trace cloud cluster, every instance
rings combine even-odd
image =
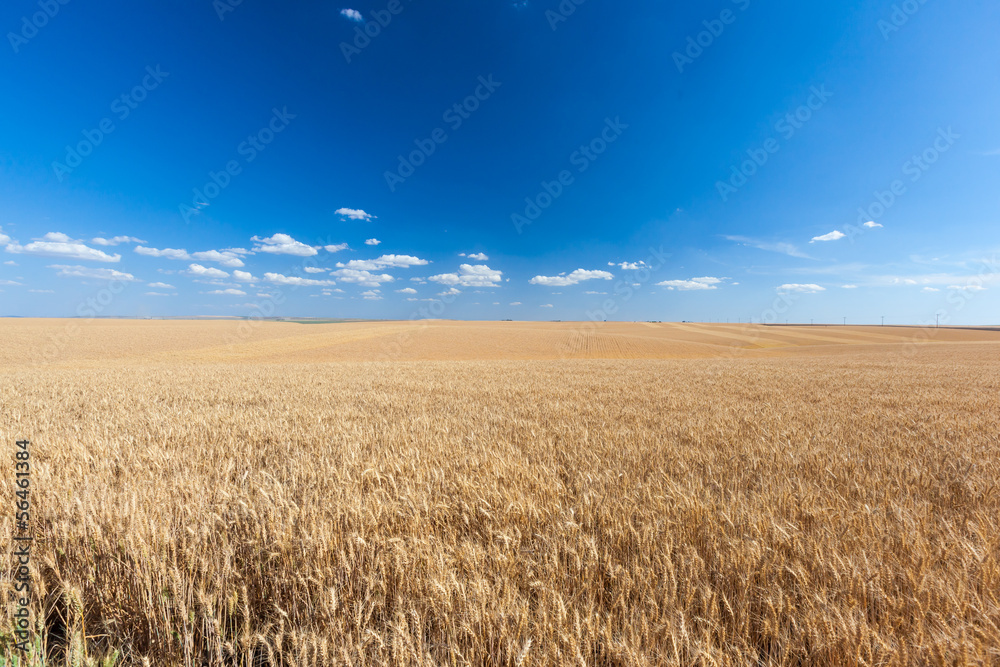
[[[280,254],[298,256],[314,256],[319,252],[315,247],[307,245],[296,240],[287,234],[278,233],[264,239],[255,235],[251,240],[256,243],[253,249],[256,252],[262,252],[272,254]]]
[[[340,216],[345,219],[365,221],[369,221],[377,217],[370,214],[361,209],[341,208],[335,211],[335,214]]]
[[[430,276],[428,280],[452,287],[496,287],[502,279],[502,272],[491,268],[486,265],[479,265],[461,264],[457,273],[447,273]]]
[[[577,284],[584,281],[599,279],[608,280],[613,279],[614,275],[606,271],[598,270],[586,270],[581,268],[575,270],[567,275],[566,273],[555,276],[543,276],[539,275],[532,278],[529,282],[532,284],[554,287],[568,286]]]
[[[717,289],[718,285],[723,282],[724,278],[710,277],[699,277],[686,280],[669,280],[656,283],[657,286],[665,287],[670,290],[688,291],[705,290],[713,290]]]
[[[5,235],[0,235],[0,241],[6,239],[6,251],[13,254],[26,254],[59,257],[70,259],[111,263],[119,262],[122,256],[118,254],[110,255],[102,251],[88,246],[80,240],[72,239],[65,234],[57,232],[49,232],[42,237],[22,246],[12,241]]]

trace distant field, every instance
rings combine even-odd
[[[51,653],[50,665],[118,654],[113,664],[204,665],[456,664],[461,665],[944,665],[1000,664],[1000,331],[883,327],[774,327],[674,323],[360,322],[332,323],[0,320],[0,442],[10,453],[0,483],[0,543],[12,544],[14,440],[31,438],[36,650]],[[0,655],[10,655],[12,603],[1,596]],[[12,552],[0,572],[11,577]]]
[[[5,367],[150,362],[186,363],[191,362],[255,363],[403,360],[462,360],[653,359],[686,359],[797,353],[808,347],[810,354],[828,352],[839,346],[886,346],[908,350],[927,343],[950,343],[976,344],[1000,342],[1000,330],[861,326],[777,326],[680,323],[508,322],[400,321],[317,323],[304,326],[298,322],[200,321],[0,319],[0,363]]]

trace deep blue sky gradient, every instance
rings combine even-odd
[[[442,2],[399,0],[402,9],[348,64],[341,50],[359,26],[340,12],[386,10],[387,1],[269,3],[245,0],[220,18],[211,0],[184,0],[165,6],[70,0],[36,32],[23,33],[24,19],[42,11],[37,1],[14,0],[0,9],[0,70],[7,94],[0,140],[0,254],[0,315],[69,316],[110,283],[104,278],[59,275],[61,265],[129,274],[101,315],[249,315],[280,291],[276,314],[293,316],[409,318],[432,314],[450,318],[705,320],[762,319],[779,303],[780,320],[923,323],[942,313],[950,324],[997,323],[1000,304],[1000,123],[1000,8],[992,3],[866,1],[816,4],[717,1],[673,6],[643,0],[625,5],[587,0],[552,28],[559,2]],[[258,252],[241,256],[255,283],[197,278],[190,264],[234,270],[209,261],[180,261],[137,254],[135,246],[200,251],[255,247],[250,238],[286,234],[307,245],[350,245],[336,254],[320,249],[307,262],[337,272],[336,263],[400,254],[426,259],[426,265],[378,270],[395,278],[375,286],[344,282],[333,273],[302,273],[304,257]],[[112,263],[24,248],[53,232],[122,258]],[[448,137],[405,182],[388,187],[385,174],[439,127]],[[565,169],[574,181],[520,234],[511,218]],[[243,169],[208,205],[185,221],[179,208],[232,159]],[[52,166],[107,117],[116,128],[62,180]],[[276,107],[296,116],[250,164],[237,150],[242,141],[267,125]],[[717,184],[770,139],[779,149],[724,201]],[[608,118],[628,126],[581,174],[571,156],[601,133]],[[123,120],[111,105],[157,67],[170,74]],[[441,116],[474,92],[482,76],[501,85],[455,130]],[[674,57],[725,11],[732,21],[680,73]],[[456,285],[431,277],[461,273],[461,264],[492,269],[495,286]],[[830,95],[790,136],[781,120],[808,102],[815,89]],[[914,182],[912,157],[932,148],[940,132],[951,136],[946,150]],[[898,178],[907,188],[880,216],[860,215]],[[579,269],[611,274],[560,287],[535,276],[558,278]],[[292,289],[264,279],[266,273],[336,282]],[[635,273],[616,264],[654,259],[651,249],[670,256],[653,271]],[[120,235],[144,240],[100,247],[90,239]],[[335,214],[341,208],[361,209],[376,217],[364,222]],[[912,12],[897,31],[886,28],[905,4]],[[809,242],[836,230],[848,235],[838,240]],[[858,227],[873,217],[882,227]],[[459,257],[482,252],[488,261]]]

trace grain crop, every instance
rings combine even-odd
[[[58,341],[66,321],[0,321],[1,441],[13,460],[13,441],[29,437],[33,447],[34,527],[32,664],[115,665],[980,665],[1000,662],[1000,333],[988,331],[673,324],[489,323],[257,323],[238,334],[236,322],[92,322]],[[12,545],[13,464],[0,471],[0,544]],[[12,660],[12,603],[5,593],[0,621],[0,654]],[[14,561],[9,552],[1,572],[8,588]]]

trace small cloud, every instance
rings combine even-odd
[[[922,288],[923,293],[924,292],[931,293],[940,291],[939,289],[931,287],[926,287]]]
[[[340,243],[342,244],[331,245],[327,245],[323,248],[328,252],[335,253],[344,250],[348,249],[349,247],[347,243]]]
[[[973,284],[963,285],[965,286],[955,285],[951,285],[946,288],[950,290],[955,290],[975,292],[985,291],[987,289],[981,285]]]
[[[244,296],[246,295],[246,292],[237,289],[229,288],[231,289],[218,290],[214,290],[206,293],[208,294],[221,295]]]
[[[617,265],[623,270],[638,270],[646,267],[646,263],[641,260],[637,262],[622,262]],[[609,263],[609,265],[614,265],[614,263]]]
[[[5,260],[4,265],[11,266],[17,266],[19,265],[15,262],[11,260],[10,261],[6,261]]]
[[[535,276],[528,282],[532,284],[555,287],[574,285],[583,281],[596,279],[611,280],[615,276],[607,271],[595,270],[576,269],[568,275],[562,274],[558,276]]]
[[[815,293],[825,291],[824,287],[814,284],[783,284],[776,288],[779,293]]]
[[[349,20],[355,22],[361,22],[364,20],[362,14],[358,11],[354,9],[347,8],[340,10],[340,15],[343,16]]]
[[[172,294],[157,292],[153,291],[149,291],[144,293],[144,295],[149,296],[176,296],[176,293]]]
[[[437,296],[445,296],[456,295],[461,293],[461,291],[453,287],[452,287],[447,290],[437,293]]]
[[[317,254],[317,249],[311,246],[301,243],[290,236],[286,234],[279,233],[266,238],[254,236],[251,240],[257,244],[253,249],[254,251],[275,254],[284,254],[298,256],[312,256]]]
[[[311,274],[319,273],[323,273],[327,271],[327,269],[319,267],[304,267],[304,271],[307,273],[313,273]]]
[[[397,293],[406,294],[416,294],[417,290],[408,287],[398,290],[396,290]]]
[[[852,284],[846,284],[841,286],[844,289],[855,289],[859,286]]]
[[[285,276],[281,274],[273,273],[265,273],[263,278],[267,281],[275,284],[293,286],[325,286],[336,285],[335,281],[327,280],[320,280],[310,279],[294,276]]]
[[[236,281],[241,282],[249,282],[251,283],[260,281],[259,279],[248,272],[237,270],[233,272],[233,277]]]
[[[491,268],[486,265],[477,265],[461,264],[457,273],[449,273],[430,276],[428,280],[453,287],[457,286],[464,287],[496,287],[502,278],[502,272]]]
[[[32,293],[43,293],[47,294],[50,293],[54,293],[54,290],[36,289],[29,289],[28,291]]]
[[[370,214],[361,209],[342,208],[335,210],[335,214],[343,217],[341,218],[354,220],[369,221],[375,218],[376,216]],[[360,19],[360,13],[359,16],[359,21]]]
[[[190,260],[191,256],[186,250],[169,248],[161,249],[152,248],[141,246],[137,246],[134,250],[137,254],[154,257],[178,260]]]
[[[585,291],[584,294],[589,295],[607,295],[607,292],[595,291]]]
[[[116,236],[109,239],[98,237],[92,239],[91,242],[97,245],[106,246],[113,246],[125,243],[131,243],[144,244],[146,241],[133,237],[127,236]]]
[[[490,258],[484,253],[475,253],[469,254],[463,253],[459,253],[459,257],[465,257],[472,260],[481,261],[486,261]]]
[[[718,285],[723,282],[724,278],[710,277],[700,277],[687,280],[670,280],[657,283],[655,285],[666,287],[670,290],[688,291],[705,290],[713,290],[717,289]]]
[[[172,285],[161,282],[154,282],[146,284],[148,287],[162,289],[177,289]]]
[[[373,290],[369,290],[362,293],[363,299],[368,300],[382,300],[383,297],[380,294],[380,290],[375,289]]]
[[[833,230],[835,231],[819,236],[813,237],[809,243],[819,242],[823,242],[834,241],[844,238],[846,235],[838,230]]]
[[[0,279],[0,285],[9,286],[20,286],[23,284],[22,283],[14,281],[2,279]]]
[[[863,226],[867,228],[881,228],[884,226],[883,225],[873,221],[867,221],[869,222],[865,222]]]
[[[190,264],[187,273],[193,276],[215,278],[220,278],[229,277],[228,273],[219,269],[204,266],[197,264]]]
[[[367,245],[372,246],[376,246],[381,244],[381,241],[376,238],[370,238],[372,239],[367,239],[363,242]]]
[[[539,306],[542,308],[552,308],[554,307],[553,304],[543,304]]]
[[[522,302],[516,301],[514,302],[512,302],[508,305],[513,306],[518,306],[522,305]]]
[[[116,270],[91,268],[77,265],[72,266],[64,265],[49,265],[48,268],[57,269],[57,277],[63,277],[86,278],[104,280],[116,280],[126,282],[137,280],[132,274],[121,272]]]
[[[112,263],[120,261],[121,255],[117,254],[111,255],[85,245],[82,241],[72,239],[65,234],[57,232],[49,232],[42,237],[22,246],[14,242],[8,243],[5,248],[8,253],[17,254],[28,254],[59,257],[71,259]]]

